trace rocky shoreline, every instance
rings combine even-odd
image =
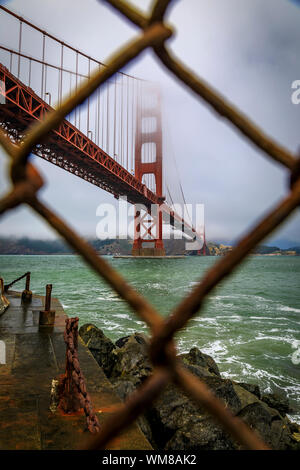
[[[222,378],[217,365],[212,357],[202,353],[198,348],[192,348],[189,353],[179,356],[186,368],[197,377],[201,378],[212,391],[230,408],[234,415],[238,416],[257,432],[266,443],[274,450],[300,450],[300,426],[290,421],[285,413],[292,413],[288,400],[285,395],[270,394],[262,395],[258,386],[253,384],[239,383],[229,379]],[[154,449],[167,450],[231,450],[240,449],[240,445],[232,440],[228,434],[222,429],[204,409],[185,396],[175,385],[169,384],[152,406],[138,420],[138,424]],[[147,353],[147,339],[144,335],[137,333],[120,339],[114,343],[104,335],[103,331],[91,324],[85,324],[79,329],[79,334],[112,384],[117,395],[123,400],[129,395],[151,374],[153,369]]]

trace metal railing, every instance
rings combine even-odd
[[[26,273],[17,278],[8,284],[5,284],[4,287],[4,291],[6,292],[15,284],[21,280],[25,278],[26,278],[26,284],[25,289],[28,290],[30,289],[30,278],[31,274],[30,272],[26,272]]]
[[[62,103],[58,110],[49,113],[42,122],[36,122],[24,139],[21,146],[12,144],[1,130],[0,135],[0,142],[11,161],[11,176],[13,188],[0,202],[0,215],[24,203],[28,205],[54,228],[82,257],[128,304],[132,309],[150,328],[152,335],[149,348],[150,356],[154,366],[154,373],[127,401],[114,416],[108,418],[91,444],[89,448],[104,448],[108,441],[133,422],[154,399],[158,397],[165,386],[171,381],[180,387],[187,395],[206,408],[225,429],[243,446],[249,449],[266,449],[267,447],[251,429],[241,420],[233,415],[212,393],[203,382],[194,376],[182,366],[176,355],[174,334],[186,324],[199,310],[203,301],[219,282],[234,271],[253,249],[260,242],[285,220],[300,203],[300,162],[298,158],[272,140],[244,115],[172,55],[165,44],[174,32],[164,22],[165,13],[173,1],[169,0],[156,0],[148,17],[145,16],[124,1],[116,0],[104,0],[142,30],[140,34],[111,57],[106,68],[94,73],[90,80],[82,85],[76,94]],[[291,180],[288,195],[274,208],[223,258],[208,271],[195,287],[192,292],[183,299],[168,318],[163,318],[153,306],[139,294],[86,242],[74,231],[47,205],[38,199],[38,191],[43,185],[43,181],[37,170],[28,160],[31,150],[76,107],[89,97],[92,92],[140,54],[144,50],[150,47],[164,66],[218,113],[234,125],[236,129],[258,147],[266,155],[290,170]]]

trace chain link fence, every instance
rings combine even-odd
[[[0,215],[22,204],[27,204],[64,238],[67,242],[128,304],[135,313],[149,326],[151,333],[149,353],[154,366],[154,373],[137,391],[132,394],[118,412],[108,419],[90,443],[89,448],[104,448],[111,439],[128,426],[156,399],[167,384],[171,381],[181,388],[195,402],[205,406],[206,410],[244,447],[250,449],[267,449],[267,447],[253,431],[241,420],[233,415],[212,393],[203,382],[194,376],[182,366],[177,356],[173,338],[175,333],[186,325],[189,320],[200,310],[202,303],[209,293],[227,276],[232,273],[254,248],[295,210],[300,203],[300,160],[271,139],[243,114],[171,54],[167,47],[167,41],[174,32],[164,21],[168,7],[172,4],[172,0],[156,0],[153,4],[150,14],[146,16],[122,0],[104,0],[140,29],[138,36],[113,55],[105,68],[94,73],[91,78],[82,85],[75,95],[64,101],[56,111],[49,112],[43,121],[34,123],[27,133],[20,145],[13,144],[1,130],[0,143],[11,161],[11,172],[12,190],[0,200]],[[163,318],[156,309],[139,294],[86,242],[61,219],[50,207],[39,200],[38,191],[43,185],[43,181],[37,170],[29,161],[30,154],[37,144],[45,139],[52,128],[56,128],[67,115],[77,106],[84,102],[95,90],[147,48],[151,48],[165,68],[174,75],[217,113],[227,120],[268,157],[281,164],[290,171],[290,186],[287,196],[274,208],[223,258],[208,271],[195,287],[192,292],[183,299],[168,318]]]

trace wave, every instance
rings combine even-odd
[[[228,350],[224,343],[220,340],[217,340],[210,343],[206,346],[201,349],[203,353],[210,355],[214,357],[218,356],[223,355],[223,356],[228,353]]]
[[[270,304],[276,309],[282,311],[300,313],[300,309],[298,308],[287,306],[288,305],[283,305],[277,301],[271,299],[256,295],[248,294],[232,294],[228,295],[218,295],[211,297],[211,300],[216,301],[220,301],[228,299],[232,299],[236,300],[243,299],[247,299],[252,301],[259,305],[259,302],[263,303]],[[224,305],[228,307],[232,306],[236,306],[235,304],[231,304],[225,303]]]
[[[114,314],[114,316],[115,318],[126,319],[130,320],[131,319],[129,315],[127,314]]]
[[[280,310],[290,312],[300,313],[300,309],[290,307],[286,306],[282,306],[281,305]]]

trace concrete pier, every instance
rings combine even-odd
[[[67,450],[82,449],[90,435],[86,428],[85,414],[65,415],[58,411],[50,411],[50,394],[52,381],[65,371],[65,345],[63,337],[66,315],[58,299],[52,299],[51,308],[56,311],[54,326],[39,326],[39,312],[45,304],[43,296],[33,295],[31,303],[22,305],[21,293],[9,291],[7,295],[10,305],[0,317],[0,340],[5,359],[0,362],[0,450],[28,450],[47,449]],[[110,383],[87,348],[79,338],[78,352],[81,369],[85,377],[87,389],[101,425],[121,403],[120,399],[116,396]],[[134,449],[151,450],[152,448],[138,426],[134,424],[110,443],[107,449],[114,450]]]

